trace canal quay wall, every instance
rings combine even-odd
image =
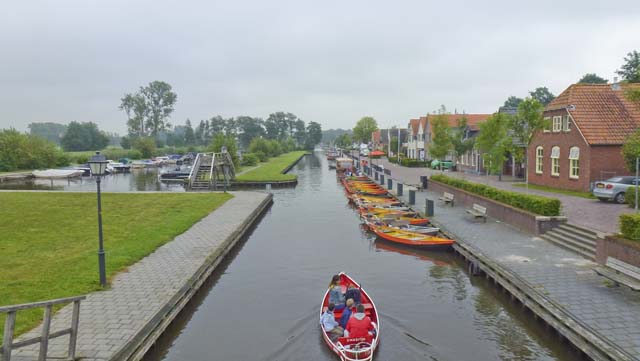
[[[593,272],[597,264],[540,238],[515,226],[493,218],[490,210],[487,222],[476,221],[465,211],[470,207],[456,203],[453,207],[438,201],[443,192],[432,189],[430,181],[428,190],[420,190],[394,177],[391,192],[397,194],[397,182],[404,183],[402,200],[408,204],[409,189],[415,192],[415,209],[424,214],[427,199],[434,201],[434,215],[429,217],[433,224],[441,229],[445,235],[455,240],[454,251],[465,259],[471,277],[483,276],[493,280],[496,286],[511,295],[512,300],[516,301],[532,313],[532,320],[541,320],[561,337],[592,360],[640,360],[640,295],[624,287],[611,287],[607,281]],[[386,175],[385,184],[389,189]]]
[[[160,247],[153,253],[114,277],[109,289],[88,294],[86,300],[82,302],[76,355],[83,360],[93,361],[118,360],[140,360],[162,333],[185,306],[225,257],[259,220],[272,204],[272,194],[259,192],[232,192],[234,197],[170,242]],[[66,328],[70,324],[72,307],[67,305],[57,313],[52,321],[51,330]],[[68,347],[68,338],[50,339],[49,357],[64,356]],[[37,346],[16,349],[13,354],[18,361],[36,359],[39,350]],[[39,326],[18,339],[24,339],[39,336],[41,331]]]

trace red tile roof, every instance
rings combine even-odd
[[[476,130],[478,129],[478,125],[483,122],[493,114],[447,114],[449,127],[457,127],[459,118],[465,117],[467,121],[467,124],[471,129]],[[435,113],[434,115],[430,115],[430,117],[436,117]],[[430,128],[433,122],[429,122]]]
[[[634,104],[627,100],[624,96],[625,89],[632,87],[640,90],[640,84],[622,84],[618,90],[614,90],[610,84],[573,84],[546,106],[545,111],[566,108],[577,126],[589,144],[610,145],[623,144],[626,137],[640,127],[640,105]]]
[[[418,132],[419,119],[410,119],[410,123],[409,123],[412,129],[414,135],[416,135]]]

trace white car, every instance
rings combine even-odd
[[[632,176],[616,176],[603,181],[599,181],[595,183],[592,193],[596,197],[601,201],[615,200],[614,201],[620,204],[625,203],[625,195],[628,189],[634,185],[640,183]]]

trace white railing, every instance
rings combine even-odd
[[[193,187],[192,186],[198,171],[200,159],[200,153],[198,153],[193,163],[192,162],[192,167],[190,171],[189,178],[189,188]],[[194,173],[195,170],[195,175]]]
[[[213,174],[215,165],[216,157],[216,153],[211,153],[211,157],[212,157],[210,166],[211,166],[210,170],[209,179],[209,185],[211,188],[211,184],[215,182],[215,181],[213,178]]]

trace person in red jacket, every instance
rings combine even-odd
[[[374,329],[370,317],[365,315],[365,309],[363,305],[359,304],[356,308],[356,312],[350,317],[347,323],[345,333],[345,337],[354,338],[366,337],[367,335],[371,334]]]

